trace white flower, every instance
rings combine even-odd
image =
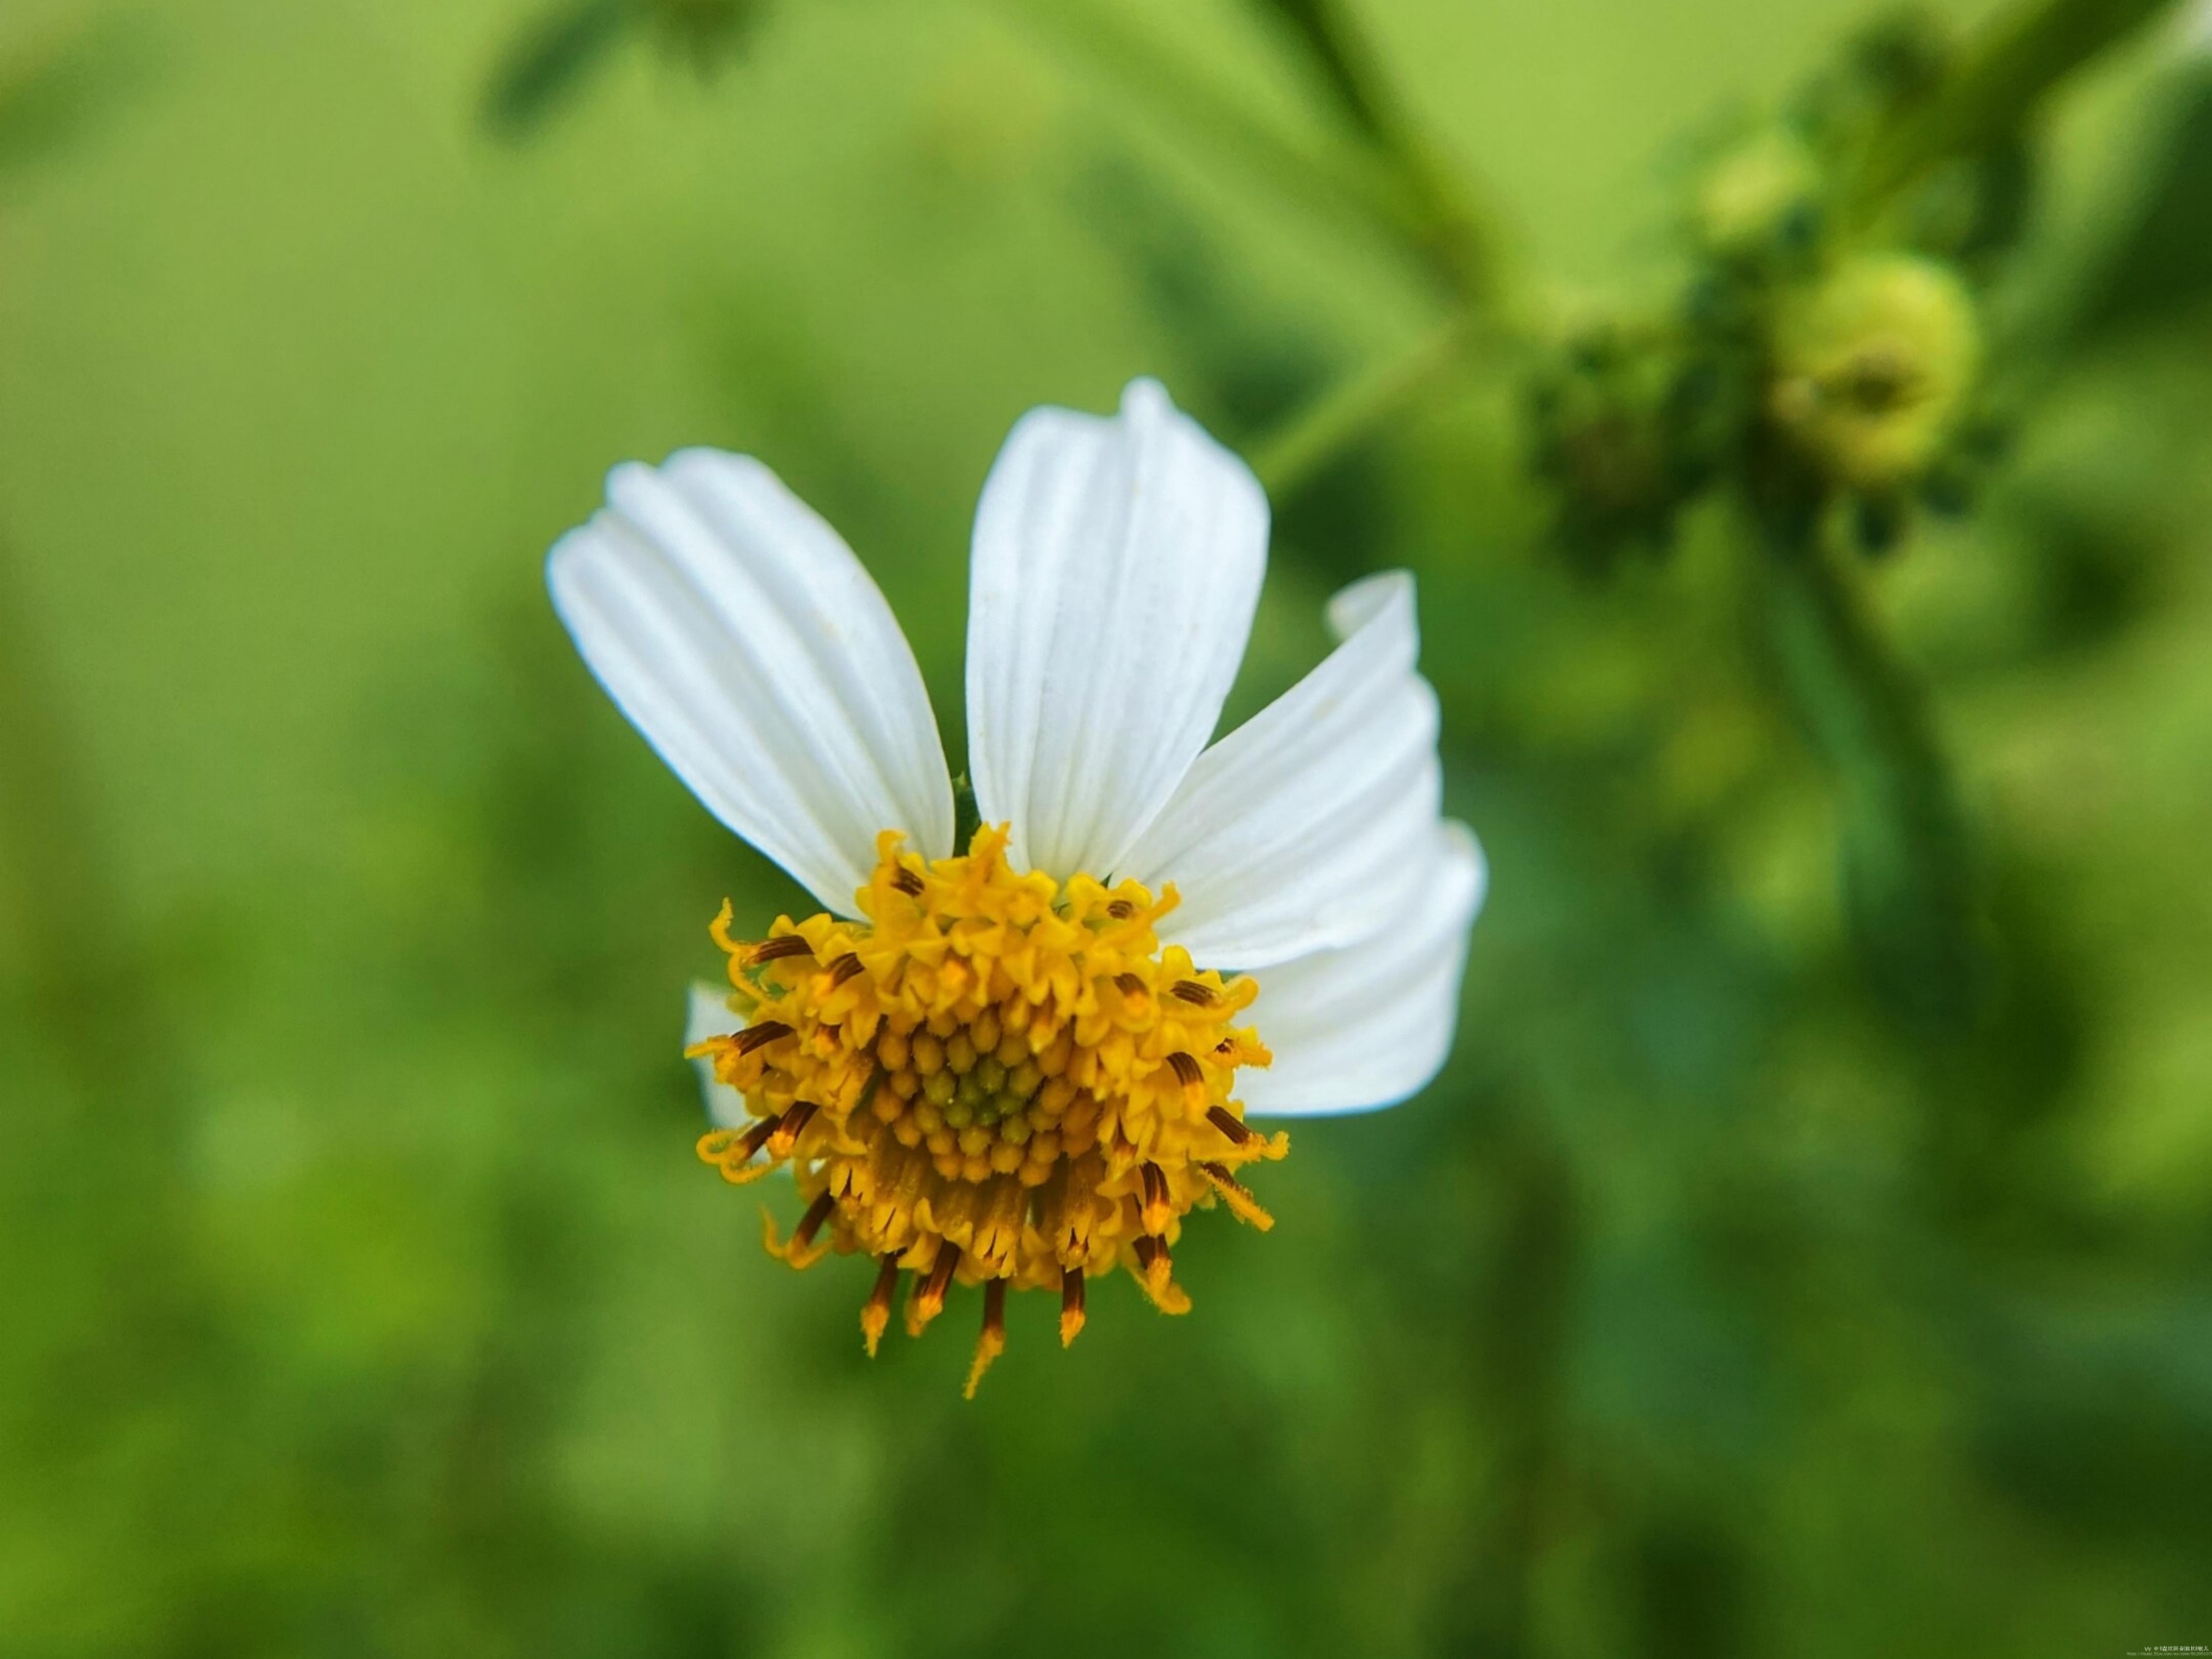
[[[1349,586],[1328,607],[1340,646],[1282,699],[1208,746],[1246,644],[1265,567],[1268,508],[1256,479],[1147,380],[1135,381],[1113,418],[1038,408],[1016,424],[985,485],[974,532],[966,680],[973,799],[984,831],[972,849],[956,848],[954,787],[915,659],[879,591],[845,543],[757,460],[699,448],[611,473],[606,508],[553,549],[548,574],[556,606],[602,685],[706,807],[805,884],[830,912],[750,946],[727,939],[736,1000],[695,998],[692,1042],[712,1063],[710,1103],[725,1131],[702,1146],[734,1180],[787,1158],[817,1203],[786,1254],[799,1258],[826,1221],[836,1243],[883,1258],[870,1346],[901,1265],[927,1275],[915,1296],[925,1322],[954,1274],[987,1285],[987,1325],[1006,1283],[1059,1282],[1079,1324],[1082,1275],[1128,1264],[1164,1306],[1176,1304],[1165,1247],[1193,1202],[1263,1217],[1227,1170],[1281,1148],[1242,1127],[1242,1115],[1361,1111],[1405,1099],[1436,1074],[1450,1047],[1468,928],[1483,897],[1485,866],[1472,833],[1440,817],[1437,699],[1418,673],[1413,579],[1389,572]],[[848,1188],[892,1182],[907,1157],[935,1199],[875,1230]],[[1048,1262],[1008,1235],[1060,1226]]]

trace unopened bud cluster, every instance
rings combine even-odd
[[[1948,68],[1942,44],[1923,28],[1892,27],[1864,37],[1789,111],[1720,146],[1690,187],[1682,223],[1689,273],[1672,302],[1632,320],[1613,319],[1567,331],[1530,384],[1533,469],[1553,489],[1558,539],[1580,562],[1601,568],[1625,552],[1667,549],[1680,511],[1717,481],[1735,480],[1757,501],[1788,500],[1817,516],[1839,511],[1870,550],[1888,545],[1922,503],[1949,507],[1962,501],[1991,433],[1984,387],[1985,327],[1978,290],[2018,230],[2027,178],[2024,152],[2008,145],[1971,163],[1946,166],[1871,207],[1861,186],[1887,118],[1940,85]]]

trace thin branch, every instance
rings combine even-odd
[[[1974,931],[1976,887],[1972,847],[1921,681],[1897,655],[1872,617],[1856,584],[1821,543],[1812,518],[1765,524],[1767,556],[1759,561],[1764,629],[1785,698],[1834,783],[1839,811],[1843,889],[1849,920],[1879,1000],[1908,1024],[1955,1027],[1971,1017],[1980,997]]]
[[[1252,465],[1272,496],[1279,498],[1294,491],[1331,459],[1401,413],[1417,399],[1465,365],[1474,333],[1469,319],[1462,313],[1422,337],[1406,353],[1355,374],[1318,398],[1252,449]]]
[[[1315,63],[1328,89],[1354,131],[1400,180],[1419,216],[1413,228],[1418,246],[1449,290],[1468,307],[1494,307],[1504,298],[1503,216],[1476,195],[1462,174],[1431,142],[1365,37],[1338,0],[1254,0],[1254,4],[1289,28]]]
[[[1156,111],[1234,158],[1286,196],[1399,240],[1418,240],[1425,223],[1424,210],[1402,180],[1364,155],[1304,143],[1279,130],[1222,90],[1211,78],[1130,22],[1120,9],[1087,0],[998,0],[1013,16],[1084,65],[1101,70]]]
[[[100,864],[100,841],[87,783],[40,665],[4,540],[0,540],[0,894],[15,917],[40,1017],[63,1054],[82,1072],[99,1073],[106,1039],[98,1030],[123,955],[113,891]]]
[[[1862,218],[1872,216],[1882,204],[1948,158],[1979,153],[2021,128],[2061,81],[2166,9],[2173,0],[2042,0],[2000,17],[1971,46],[1966,60],[1928,103],[1915,106],[1875,143],[1854,193],[1854,211]]]

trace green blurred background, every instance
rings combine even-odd
[[[615,462],[702,441],[760,453],[848,536],[908,627],[957,760],[966,528],[1007,425],[1036,402],[1103,409],[1141,371],[1242,447],[1423,334],[1437,301],[1404,259],[1093,62],[1036,5],[780,0],[702,54],[634,29],[519,116],[486,103],[533,22],[518,0],[173,0],[135,9],[9,0],[0,43],[0,1654],[2095,1656],[2212,1636],[2212,75],[2160,21],[2069,82],[2037,126],[2044,171],[2003,303],[2050,327],[1981,500],[1867,568],[1877,622],[1929,696],[1975,853],[1972,1007],[1888,995],[1838,898],[1838,808],[1749,622],[1744,540],[1720,510],[1688,514],[1672,552],[1595,579],[1552,549],[1508,377],[1474,367],[1280,493],[1274,562],[1235,719],[1318,659],[1322,599],[1364,569],[1415,568],[1455,810],[1482,833],[1494,871],[1450,1068],[1401,1110],[1297,1127],[1265,1237],[1212,1218],[1176,1258],[1197,1310],[1167,1321],[1117,1282],[1070,1353],[1027,1297],[979,1401],[963,1404],[967,1314],[867,1364],[855,1328],[865,1264],[792,1274],[758,1250],[758,1202],[700,1167],[680,1006],[721,897],[766,919],[797,891],[696,808],[589,683],[544,603],[539,562]],[[1566,307],[1668,281],[1682,179],[1712,131],[1785,95],[1868,16],[1859,0],[1569,0],[1525,7],[1364,0],[1358,15],[1436,144],[1499,202],[1515,253]],[[1326,93],[1256,9],[1224,1],[1126,14],[1280,130],[1327,147]]]

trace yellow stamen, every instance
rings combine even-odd
[[[1191,1304],[1188,1295],[1172,1282],[1172,1261],[1167,1246],[1154,1237],[1138,1237],[1133,1248],[1141,1271],[1139,1282],[1147,1295],[1162,1311],[1175,1315],[1188,1312]]]
[[[866,1352],[871,1359],[876,1355],[881,1338],[888,1326],[900,1269],[896,1255],[886,1255],[882,1258],[876,1283],[860,1316]]]
[[[1064,1271],[1062,1280],[1062,1304],[1060,1320],[1060,1334],[1063,1347],[1070,1346],[1086,1322],[1085,1276],[1081,1269],[1072,1267]]]
[[[696,1151],[702,1161],[718,1166],[724,1179],[732,1184],[745,1184],[775,1168],[773,1163],[754,1163],[754,1158],[776,1130],[777,1120],[770,1119],[757,1122],[742,1133],[732,1130],[714,1130],[700,1139]]]
[[[1139,1168],[1141,1191],[1140,1219],[1146,1234],[1155,1236],[1164,1234],[1175,1216],[1165,1176],[1158,1164],[1148,1161]]]
[[[1221,1106],[1213,1106],[1206,1111],[1207,1120],[1238,1150],[1249,1158],[1274,1161],[1287,1155],[1289,1148],[1288,1133],[1279,1132],[1273,1137],[1262,1137]]]
[[[986,1283],[982,1327],[963,1392],[963,1398],[973,1399],[986,1372],[1006,1347],[1005,1316],[1006,1279],[995,1279]]]
[[[988,1308],[1009,1289],[1060,1291],[1063,1344],[1083,1328],[1088,1276],[1127,1270],[1163,1310],[1188,1309],[1168,1255],[1192,1208],[1219,1203],[1258,1226],[1267,1216],[1233,1172],[1286,1153],[1285,1137],[1262,1138],[1246,1127],[1234,1094],[1237,1073],[1271,1058],[1243,1018],[1259,993],[1255,980],[1203,969],[1155,931],[1178,901],[1174,890],[1017,872],[1006,863],[1005,827],[985,827],[964,855],[927,862],[906,851],[896,832],[879,838],[878,867],[855,902],[861,921],[781,918],[764,942],[730,938],[726,910],[714,927],[740,994],[757,1002],[746,1028],[690,1049],[743,1097],[753,1125],[702,1139],[699,1155],[733,1182],[787,1166],[808,1210],[787,1246],[765,1233],[770,1251],[799,1267],[830,1250],[874,1256],[879,1271],[861,1322],[872,1352],[889,1323],[901,1263],[917,1269],[905,1322],[918,1334],[942,1310],[956,1282],[983,1286],[987,1316],[976,1379],[1004,1340]]]
[[[834,1195],[825,1191],[811,1204],[794,1231],[787,1247],[779,1243],[773,1214],[763,1206],[763,1215],[764,1247],[769,1254],[802,1271],[817,1261],[831,1248],[827,1243],[817,1247],[813,1241],[836,1206]]]
[[[1208,1162],[1199,1166],[1211,1185],[1237,1218],[1261,1231],[1270,1231],[1275,1224],[1272,1214],[1261,1206],[1249,1189],[1233,1177],[1225,1167],[1217,1163]]]
[[[920,1279],[906,1308],[906,1328],[910,1337],[919,1337],[943,1308],[951,1278],[960,1261],[961,1248],[947,1241],[939,1241],[936,1258],[925,1279]]]
[[[818,1103],[799,1099],[793,1103],[776,1123],[766,1145],[772,1158],[785,1158],[789,1156],[800,1134],[820,1109]]]
[[[1202,1071],[1196,1060],[1187,1053],[1176,1052],[1168,1056],[1170,1065],[1194,1114],[1209,1112],[1208,1094]]]

